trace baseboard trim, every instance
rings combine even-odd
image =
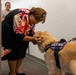
[[[40,64],[46,67],[47,67],[46,64],[47,63],[43,60],[34,56],[30,54],[27,54],[26,57],[27,57]]]
[[[46,67],[47,69],[46,62],[45,61],[32,55],[27,53],[26,57],[42,65]],[[64,73],[67,75],[72,75],[74,74],[68,73]]]

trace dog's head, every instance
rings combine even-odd
[[[38,36],[38,37],[42,38],[42,40],[40,44],[38,44],[38,46],[42,53],[43,52],[44,52],[45,47],[50,44],[54,42],[59,41],[54,37],[52,36],[47,32],[46,31],[44,32],[39,31],[35,33],[34,36],[34,37]]]

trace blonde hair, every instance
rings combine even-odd
[[[47,14],[45,10],[42,8],[38,7],[34,8],[36,7],[32,7],[29,14],[30,16],[32,14],[34,16],[36,20],[41,21],[43,22],[41,23],[44,23],[46,18],[46,14]]]

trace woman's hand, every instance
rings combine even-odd
[[[40,44],[42,42],[42,38],[38,36],[32,36],[34,37],[29,36],[25,36],[23,39],[23,41],[30,41],[34,43],[35,44]]]
[[[2,18],[1,21],[4,21],[4,18]]]
[[[42,38],[37,36],[38,37],[34,37],[34,43],[36,44],[40,44],[42,42]]]

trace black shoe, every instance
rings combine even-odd
[[[7,75],[10,75],[10,71],[9,74]]]
[[[15,73],[18,75],[27,75],[24,73]]]

